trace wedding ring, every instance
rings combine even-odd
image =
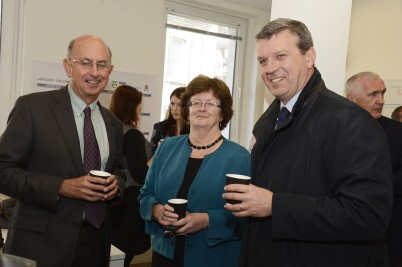
[[[240,203],[239,206],[239,211],[242,211],[242,205],[241,207],[242,203]]]

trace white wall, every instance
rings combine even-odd
[[[0,69],[0,77],[5,77],[10,81],[2,87],[1,107],[0,126],[0,133],[5,129],[7,117],[17,97],[31,92],[31,75],[32,61],[37,60],[56,62],[61,62],[66,55],[67,46],[70,40],[80,35],[88,33],[98,35],[110,46],[113,54],[113,62],[116,70],[153,75],[157,77],[157,86],[162,89],[165,40],[165,0],[144,1],[138,0],[72,0],[68,1],[56,0],[5,0],[12,6],[21,3],[16,9],[20,8],[22,15],[14,21],[21,21],[20,31],[9,35],[9,50],[19,49],[22,53],[17,53],[17,59],[13,61],[16,66],[11,71],[16,78],[5,75],[8,65]],[[229,14],[248,19],[249,34],[250,42],[247,38],[243,41],[246,47],[242,62],[248,68],[242,73],[241,88],[240,101],[245,95],[245,102],[240,105],[241,110],[236,110],[237,114],[242,114],[238,124],[247,123],[246,127],[238,126],[242,131],[232,134],[239,142],[248,145],[249,133],[254,122],[262,112],[262,104],[258,104],[260,111],[255,114],[248,107],[256,102],[255,50],[254,35],[262,25],[254,22],[262,17],[267,21],[268,13],[258,10],[237,5],[229,5],[223,0],[206,1],[192,0],[172,0],[190,5],[203,4],[205,9],[221,12],[229,10]],[[162,94],[153,94],[154,107],[160,107]],[[13,41],[19,38],[20,46],[13,45]],[[254,118],[250,119],[249,113]]]
[[[165,0],[144,1],[140,0],[72,0],[68,1],[56,0],[5,0],[16,9],[20,6],[16,3],[25,3],[19,15],[23,20],[23,25],[17,25],[18,18],[12,18],[13,23],[20,32],[8,33],[11,39],[19,38],[20,46],[14,47],[9,45],[13,40],[4,40],[2,49],[18,50],[19,61],[8,57],[8,62],[15,62],[17,70],[11,69],[2,61],[0,76],[0,134],[5,128],[8,114],[17,96],[31,92],[31,65],[33,60],[42,60],[60,63],[65,56],[68,43],[71,39],[79,35],[89,33],[100,35],[110,46],[113,52],[113,61],[117,70],[155,75],[157,79],[157,84],[162,89],[165,36]],[[384,79],[402,79],[402,50],[400,45],[402,41],[402,2],[398,0],[353,0],[345,80],[354,73],[364,70],[377,71]],[[251,136],[251,131],[254,123],[263,112],[266,89],[261,81],[257,68],[254,36],[269,19],[269,14],[235,5],[229,5],[223,0],[173,0],[190,4],[202,4],[217,11],[231,8],[231,14],[248,19],[248,35],[245,41],[246,50],[243,61],[244,73],[242,73],[241,94],[236,96],[241,102],[239,110],[234,111],[240,114],[238,124],[239,132],[234,135],[240,144],[247,146]],[[161,100],[159,95],[155,95],[155,106],[160,106]],[[17,76],[6,83],[2,77]],[[4,16],[13,16],[4,9]],[[10,30],[4,29],[3,36]],[[337,68],[336,63],[332,68]]]
[[[271,18],[287,17],[304,22],[309,29],[312,35],[316,52],[316,58],[315,65],[320,72],[325,83],[328,88],[339,94],[343,94],[343,88],[349,31],[349,27],[351,12],[352,0],[322,1],[324,0],[272,0],[272,9]],[[287,8],[292,5],[292,8]]]
[[[347,63],[346,67],[345,80],[357,72],[366,71],[372,71],[378,73],[383,79],[402,79],[402,0],[353,0],[350,32]]]
[[[362,71],[372,71],[378,73],[386,82],[389,87],[385,95],[385,105],[383,111],[383,116],[390,117],[393,111],[397,106],[402,105],[401,97],[397,90],[402,87],[402,51],[401,47],[402,41],[402,0],[387,0],[383,1],[375,0],[353,0],[352,12],[347,61],[345,77],[345,81],[351,76]],[[396,88],[387,82],[387,80],[398,80]]]
[[[137,0],[72,0],[68,1],[56,0],[17,0],[22,3],[23,22],[20,39],[22,52],[19,56],[21,61],[21,69],[11,70],[17,74],[16,80],[21,84],[14,84],[11,78],[11,84],[1,89],[15,92],[11,95],[6,97],[10,99],[6,109],[2,109],[0,127],[1,133],[5,128],[6,118],[18,95],[31,93],[31,69],[33,60],[40,60],[61,63],[66,54],[69,41],[82,34],[93,34],[98,35],[105,40],[112,50],[113,56],[112,60],[117,70],[148,74],[157,76],[157,87],[162,88],[162,82],[165,36],[164,0],[145,1]],[[160,95],[155,93],[155,102],[160,103]],[[7,68],[3,66],[2,77],[9,78],[4,73]],[[7,0],[13,5],[13,0]]]

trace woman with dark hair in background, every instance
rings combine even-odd
[[[149,249],[150,245],[150,239],[149,235],[145,234],[145,225],[139,214],[139,204],[137,199],[140,188],[143,184],[148,170],[147,162],[152,156],[152,149],[150,143],[146,140],[141,132],[137,128],[137,124],[140,118],[142,102],[142,93],[135,88],[127,85],[121,85],[113,92],[110,108],[111,112],[119,118],[123,122],[124,144],[123,150],[126,181],[122,202],[111,209],[113,230],[112,235],[112,244],[121,250],[126,254],[125,259],[124,266],[129,266],[134,256],[143,253]]]
[[[180,135],[188,133],[188,127],[185,123],[181,115],[181,97],[185,90],[185,87],[179,87],[172,92],[170,96],[170,103],[167,118],[163,121],[154,124],[154,128],[152,136],[151,141],[153,152],[155,152],[158,146],[160,141],[168,137]]]

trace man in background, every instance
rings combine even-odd
[[[252,185],[228,185],[223,198],[239,200],[240,204],[224,206],[236,216],[248,218],[242,241],[240,267],[291,266],[340,266],[344,267],[369,266],[387,266],[388,260],[384,235],[391,215],[392,193],[391,163],[385,135],[379,124],[358,106],[328,89],[315,66],[316,55],[311,35],[307,27],[300,21],[281,18],[269,22],[257,35],[257,56],[261,76],[269,90],[276,98],[254,126],[253,132],[256,142],[252,150]]]
[[[9,116],[7,128],[0,138],[0,192],[17,199],[15,210],[10,224],[4,252],[35,260],[40,267],[87,266],[105,267],[109,265],[110,245],[110,217],[106,203],[117,195],[120,186],[124,185],[125,176],[121,171],[123,136],[121,122],[98,102],[98,96],[107,85],[112,70],[110,49],[100,38],[92,35],[85,35],[72,40],[68,47],[67,57],[63,62],[66,73],[71,82],[62,89],[25,95],[19,98]],[[90,169],[103,170],[113,174],[106,179],[89,176]]]
[[[369,72],[360,72],[349,78],[346,83],[346,97],[368,111],[379,123],[383,128],[386,134],[391,155],[393,180],[393,191],[394,195],[393,202],[393,210],[391,220],[387,231],[388,247],[390,255],[391,266],[402,266],[402,123],[396,121],[382,116],[384,101],[384,95],[386,92],[386,87],[384,82],[377,73]]]

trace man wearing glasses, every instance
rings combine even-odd
[[[120,121],[98,102],[98,97],[107,85],[112,69],[110,48],[98,37],[86,34],[73,40],[69,44],[67,57],[63,62],[66,73],[70,79],[70,83],[60,90],[25,95],[18,99],[8,119],[8,125],[0,140],[0,191],[17,199],[15,213],[11,223],[4,251],[8,253],[35,260],[40,267],[67,266],[108,266],[110,250],[110,221],[107,202],[120,193],[125,177],[121,170],[123,133]],[[89,169],[98,169],[112,174],[106,179],[89,176]],[[90,151],[87,144],[91,141]]]

